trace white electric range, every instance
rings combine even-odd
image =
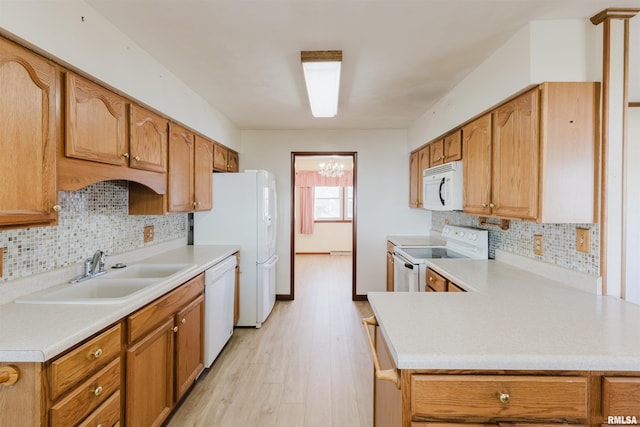
[[[444,245],[413,246],[396,246],[394,253],[394,290],[403,292],[422,292],[426,282],[426,260],[436,258],[479,259],[488,259],[488,231],[476,228],[450,225],[445,225],[441,233],[442,238],[446,241]]]

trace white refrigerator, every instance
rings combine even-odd
[[[270,172],[258,170],[247,170],[241,173],[213,173],[213,207],[211,211],[195,213],[193,223],[193,245],[218,244],[237,244],[241,246],[240,255],[240,313],[238,326],[248,326],[260,328],[267,318],[275,304],[276,292],[276,266],[278,258],[276,254],[276,199],[275,176]]]

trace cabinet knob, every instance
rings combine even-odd
[[[183,324],[183,326],[186,322],[186,318],[184,318],[181,320],[181,324]]]
[[[499,395],[499,399],[501,403],[506,404],[510,402],[510,395],[507,393],[500,393]]]
[[[140,156],[137,155],[133,157],[135,159],[133,160],[139,161],[141,160]]]
[[[130,155],[129,153],[125,153],[120,156],[126,159],[127,159],[131,156]]]
[[[490,203],[489,206],[489,207],[493,209],[494,207],[495,209],[495,204],[494,203]]]
[[[97,359],[98,358],[103,354],[103,350],[100,348],[98,348],[92,353],[93,357]]]
[[[429,277],[429,281],[432,282],[433,282],[434,278],[435,277],[430,276],[432,277]]]
[[[57,204],[52,207],[53,211],[58,212],[61,210],[61,206]]]
[[[200,205],[200,202],[195,201],[191,204],[195,207],[196,207]]]
[[[178,329],[178,326],[174,326],[173,331],[175,333],[177,333]]]
[[[443,154],[440,158],[440,160],[444,160],[445,158],[445,157]]]
[[[102,394],[103,390],[104,389],[100,386],[98,386],[93,392],[94,395],[96,396],[100,396]]]
[[[482,203],[482,207],[485,208],[487,208],[488,205],[486,203]]]

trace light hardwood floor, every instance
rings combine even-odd
[[[205,371],[167,424],[174,427],[193,426],[222,426],[245,427],[261,426],[328,427],[372,427],[372,364],[368,346],[360,320],[372,314],[368,302],[351,302],[351,260],[350,256],[300,255],[296,261],[296,288],[294,301],[277,301],[273,311],[261,329],[237,328],[229,342],[210,370]]]

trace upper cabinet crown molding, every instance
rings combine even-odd
[[[640,11],[640,9],[636,8],[607,8],[590,18],[593,25],[598,25],[608,19],[629,19],[635,17]]]

